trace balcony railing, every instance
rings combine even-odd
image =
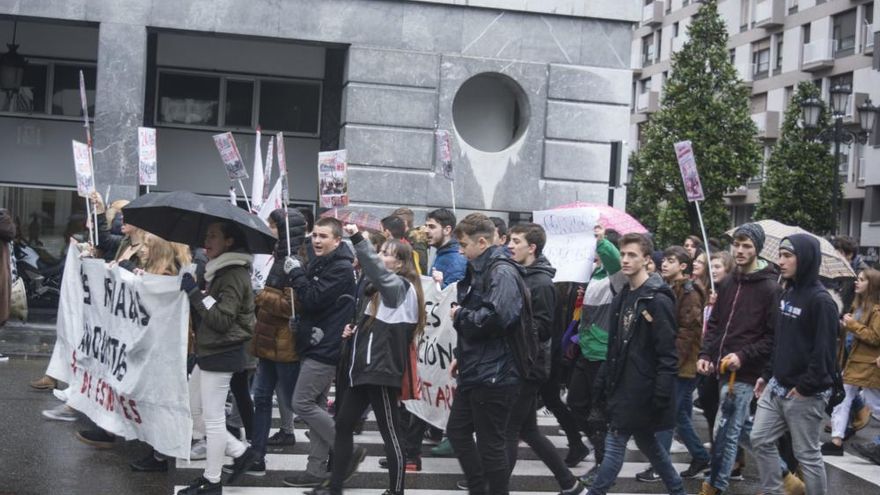
[[[750,116],[758,129],[758,137],[765,139],[777,139],[779,136],[779,112],[775,111],[767,111],[759,113],[753,114]]]
[[[778,27],[783,25],[786,9],[785,0],[759,0],[755,5],[755,27],[770,28]]]
[[[664,2],[656,0],[653,2],[643,6],[642,25],[657,25],[662,23],[664,12]]]
[[[862,54],[869,55],[873,54],[874,48],[874,33],[873,24],[865,22],[862,27],[862,35],[863,45]]]
[[[834,63],[832,53],[832,47],[831,40],[827,39],[817,39],[803,46],[802,70],[807,71],[813,71],[822,70],[831,67]]]
[[[659,93],[656,91],[646,91],[638,95],[636,103],[636,109],[638,113],[653,113],[659,110]]]

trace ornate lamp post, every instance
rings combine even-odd
[[[822,101],[816,98],[810,98],[802,104],[802,120],[804,128],[816,132],[814,139],[825,144],[834,143],[834,172],[835,184],[833,192],[832,209],[833,221],[832,234],[837,234],[839,220],[840,200],[840,181],[839,172],[841,144],[850,145],[854,143],[865,144],[873,131],[877,114],[880,109],[872,104],[870,98],[858,107],[860,129],[854,132],[844,128],[843,119],[846,114],[851,90],[849,86],[836,85],[830,89],[832,115],[834,122],[831,126],[825,129],[818,129],[818,121],[823,105]]]

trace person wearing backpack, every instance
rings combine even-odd
[[[503,253],[502,247],[493,245],[496,225],[484,214],[474,213],[464,218],[455,228],[455,234],[468,261],[466,277],[458,282],[458,304],[450,310],[457,336],[456,359],[449,370],[457,379],[457,387],[447,426],[447,434],[467,480],[469,494],[507,495],[510,471],[507,455],[505,435],[510,412],[519,389],[522,375],[518,365],[520,352],[513,345],[517,333],[521,333],[525,302],[521,290],[523,269]]]
[[[526,336],[535,349],[536,359],[522,380],[516,400],[512,408],[507,430],[507,447],[511,474],[517,461],[517,453],[520,439],[526,442],[554,475],[563,495],[585,495],[586,490],[565,464],[555,447],[537,427],[537,395],[542,383],[549,378],[551,341],[553,330],[554,311],[557,295],[553,280],[556,270],[542,253],[546,240],[546,234],[542,226],[532,223],[516,224],[509,230],[508,243],[511,258],[525,269],[523,281],[528,293],[526,309],[531,309],[531,336]]]

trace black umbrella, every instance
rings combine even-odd
[[[201,246],[205,239],[208,226],[213,223],[224,221],[235,223],[242,231],[246,237],[248,248],[251,253],[273,253],[277,240],[268,227],[260,218],[232,204],[226,199],[203,196],[185,191],[177,191],[166,193],[150,193],[136,199],[123,208],[124,221],[169,241],[182,243],[192,246]]]

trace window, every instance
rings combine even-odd
[[[753,43],[752,48],[752,72],[754,79],[766,78],[768,76],[770,67],[770,38],[757,42]]]
[[[679,22],[674,22],[673,25],[672,33],[673,37],[678,37],[679,35]]]
[[[79,71],[83,71],[89,115],[94,117],[94,104],[96,81],[96,69],[94,65],[73,64],[68,62],[34,59],[30,59],[25,71],[21,88],[17,93],[0,92],[0,113],[6,112],[20,114],[43,115],[72,118],[81,118],[82,114],[79,87]]]
[[[782,70],[783,50],[783,43],[782,39],[779,39],[776,44],[775,70],[780,74]]]
[[[798,0],[787,0],[788,9],[788,13],[791,14],[796,13],[798,10]]]
[[[789,108],[794,92],[794,86],[785,86],[784,91],[783,112]]]
[[[856,27],[856,9],[851,10],[834,16],[832,21],[833,31],[833,37],[834,57],[837,58],[854,54]]]
[[[640,94],[648,93],[651,89],[652,83],[651,78],[646,78],[641,81],[641,89]]]
[[[735,64],[735,49],[729,49],[729,60],[731,64]]]
[[[749,18],[750,20],[749,14],[750,0],[741,0],[740,19],[740,32],[748,31]]]
[[[761,93],[753,96],[750,101],[750,113],[755,114],[765,112],[767,109],[767,93]]]
[[[156,120],[160,125],[252,129],[259,125],[265,130],[317,135],[319,131],[319,119],[321,100],[321,86],[319,82],[284,79],[226,75],[159,69]]]
[[[805,24],[802,28],[802,36],[803,44],[805,45],[810,43],[811,41],[811,25],[809,24]]]
[[[643,37],[642,42],[642,66],[646,67],[653,64],[655,56],[654,43],[654,37],[653,33],[647,36]]]

